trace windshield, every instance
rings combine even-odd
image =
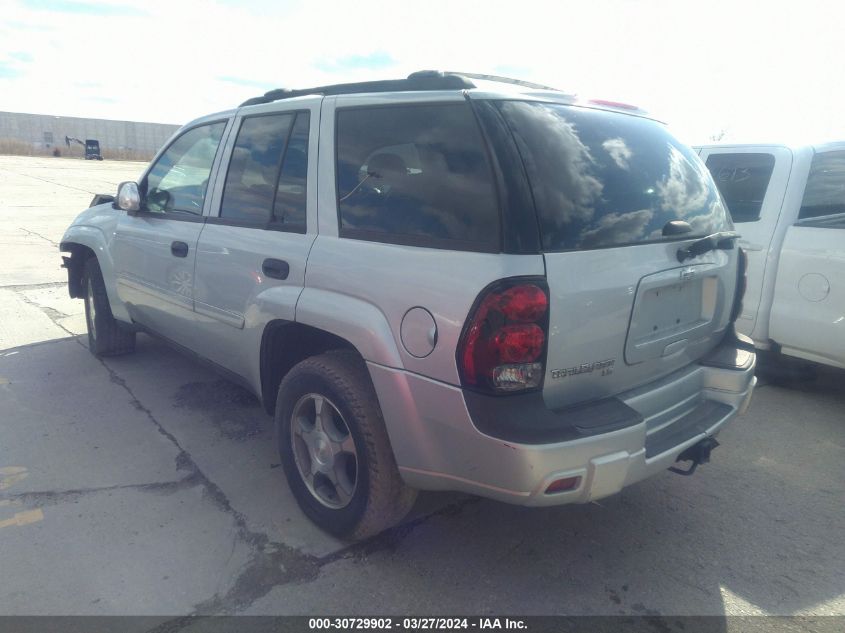
[[[676,140],[661,123],[644,118],[600,110],[539,102],[504,101],[497,104],[514,136],[525,164],[538,212],[543,248],[547,251],[599,248],[672,239],[663,237],[662,230],[668,221],[683,220],[690,224],[693,231],[680,237],[702,236],[733,227],[710,174],[693,151]]]

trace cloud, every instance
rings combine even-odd
[[[388,53],[381,51],[377,51],[372,53],[364,55],[358,54],[352,54],[336,59],[322,59],[318,60],[313,64],[316,68],[325,72],[334,72],[363,69],[372,70],[380,70],[393,66],[396,62]]]
[[[709,200],[714,194],[707,186],[709,174],[705,174],[699,160],[695,163],[688,160],[679,149],[669,144],[669,168],[668,173],[661,182],[656,184],[657,195],[662,210],[676,214],[678,218],[687,218],[700,214],[702,209],[708,205]]]
[[[0,62],[0,79],[12,79],[20,77],[22,73],[19,69],[13,66],[6,63]]]
[[[14,51],[8,54],[10,57],[20,62],[25,63],[29,63],[33,61],[33,56],[29,53],[25,51]]]
[[[618,245],[640,241],[644,236],[645,230],[654,216],[653,211],[645,209],[624,213],[608,213],[601,217],[595,227],[588,230],[584,230],[581,234],[578,246],[582,248],[593,248],[605,245]]]
[[[22,61],[9,56],[10,51],[28,53],[33,59],[15,79],[3,79],[3,108],[17,111],[175,122],[231,107],[265,88],[218,80],[221,76],[292,88],[342,82],[395,78],[423,68],[453,69],[503,75],[559,87],[567,92],[639,104],[672,123],[684,141],[701,140],[726,127],[740,140],[752,135],[780,143],[790,133],[811,137],[845,135],[845,121],[840,113],[845,84],[829,79],[845,74],[845,57],[839,54],[845,3],[805,3],[789,9],[789,19],[760,24],[760,9],[753,3],[712,0],[704,13],[695,3],[610,1],[571,3],[543,0],[517,7],[511,2],[488,0],[481,11],[479,3],[427,0],[424,8],[391,0],[320,0],[51,0],[6,0],[0,13],[0,62]],[[73,83],[101,81],[118,102],[100,108],[82,100]],[[689,46],[701,33],[717,32],[732,46]],[[771,41],[799,41],[800,46],[772,48]],[[459,36],[439,37],[467,24]],[[631,45],[631,24],[636,24],[636,45]],[[561,23],[572,25],[561,38]],[[802,96],[784,100],[783,94]]]
[[[254,80],[232,76],[219,76],[215,79],[219,81],[246,87],[254,88],[267,91],[278,87],[268,82]]]
[[[628,170],[629,166],[628,162],[633,153],[622,138],[607,139],[602,144],[603,149],[605,149],[620,169]]]
[[[22,4],[27,8],[39,11],[43,11],[102,16],[111,16],[109,17],[147,15],[146,11],[138,7],[120,4],[109,4],[101,2],[95,3],[84,2],[73,0],[22,0]]]
[[[555,209],[554,219],[557,231],[566,231],[566,226],[574,222],[588,222],[593,218],[595,204],[603,193],[603,184],[595,175],[595,161],[588,146],[583,143],[574,123],[567,120],[561,108],[537,103],[528,105],[523,102],[506,101],[502,106],[518,144],[531,149],[522,153],[523,158],[540,181],[549,185],[542,188],[543,198],[538,204],[547,209]],[[565,159],[552,164],[534,157],[565,157]]]

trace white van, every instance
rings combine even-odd
[[[748,256],[747,278],[748,282],[742,312],[736,324],[739,331],[750,336],[758,348],[845,369],[845,141],[811,146],[793,147],[782,145],[716,145],[697,147],[698,153],[709,169],[728,206],[741,239],[739,243]]]

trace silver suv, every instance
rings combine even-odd
[[[592,501],[683,461],[689,471],[707,460],[720,428],[748,405],[755,382],[753,346],[733,332],[744,286],[743,256],[719,192],[698,156],[643,111],[623,104],[582,100],[543,86],[488,76],[424,71],[399,80],[272,91],[237,108],[190,122],[167,143],[137,183],[122,183],[115,200],[93,206],[76,218],[61,242],[71,296],[85,299],[90,350],[99,357],[133,351],[136,331],[147,331],[209,360],[258,395],[277,425],[278,446],[290,487],[306,515],[332,534],[359,539],[397,523],[411,507],[417,490],[458,490],[517,504],[538,506]]]

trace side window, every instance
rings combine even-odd
[[[775,163],[775,156],[767,153],[726,153],[724,154],[713,154],[708,157],[706,164],[729,209],[735,223],[759,221],[762,206]]]
[[[478,125],[468,103],[340,109],[337,115],[337,181],[341,236],[443,248],[465,248],[469,250],[497,250],[499,246],[499,210],[491,169]]]
[[[289,231],[305,232],[306,226],[306,193],[308,158],[308,144],[310,116],[308,112],[297,113],[284,156],[273,208],[274,224]]]
[[[145,210],[154,213],[177,213],[201,215],[210,172],[226,123],[220,122],[193,128],[175,140],[159,158],[148,174],[142,186],[144,194]]]
[[[845,213],[845,151],[816,154],[813,159],[809,174],[799,215],[799,219],[813,218]]]
[[[250,224],[267,225],[271,220],[279,170],[295,114],[286,113],[275,115],[257,116],[243,119],[233,150],[224,186],[220,217]]]

